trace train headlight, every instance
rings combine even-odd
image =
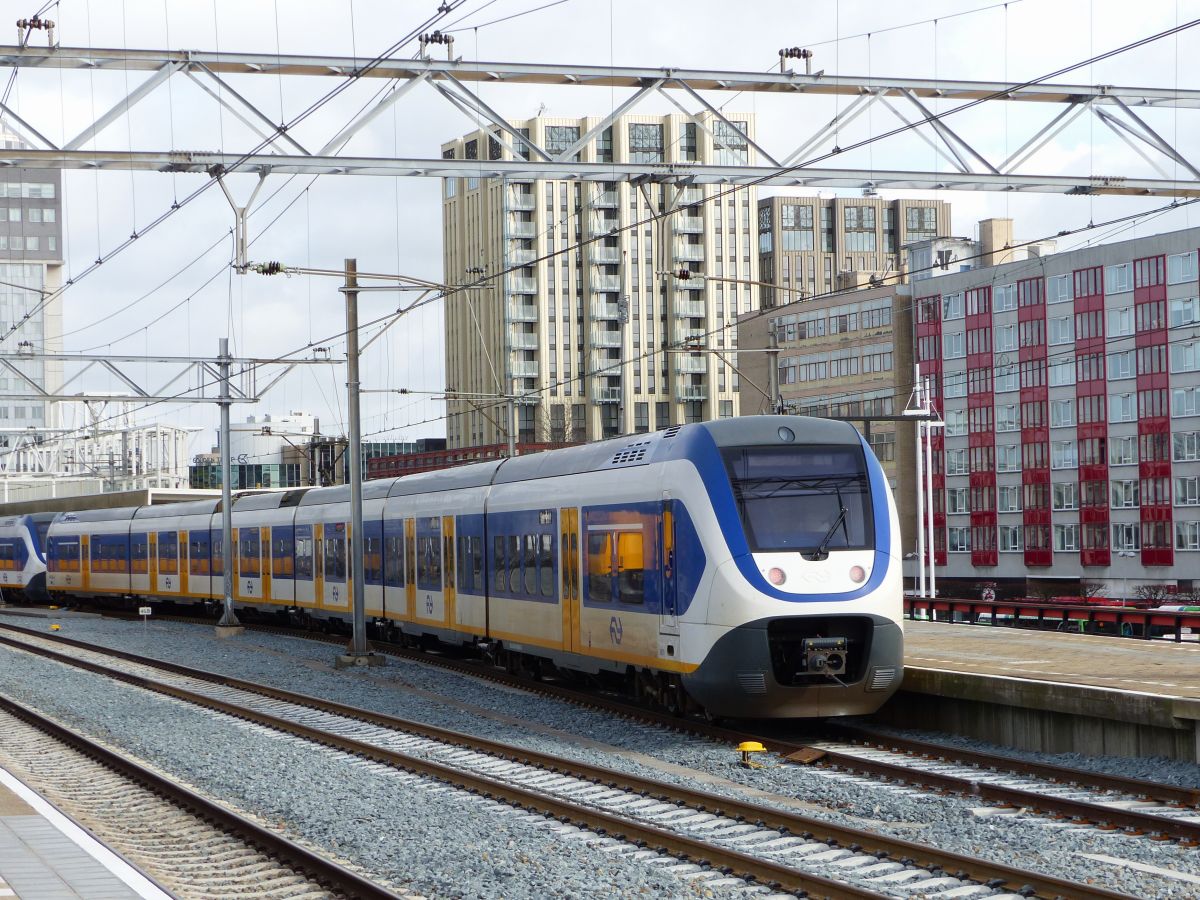
[[[775,567],[770,568],[766,574],[769,581],[772,585],[779,586],[783,585],[786,581],[786,574],[781,568]]]
[[[856,565],[850,568],[849,573],[850,578],[854,583],[859,584],[863,582],[866,577],[866,573],[863,567]]]

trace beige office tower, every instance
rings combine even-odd
[[[687,184],[687,164],[754,165],[753,116],[731,113],[723,120],[713,117],[624,115],[582,147],[576,145],[602,120],[540,117],[515,124],[519,133],[554,157],[575,149],[583,163],[662,163],[665,178],[633,183],[617,180],[545,180],[487,177],[489,160],[530,157],[526,143],[484,129],[443,145],[443,157],[479,161],[479,178],[444,178],[443,218],[445,281],[452,285],[477,284],[447,296],[445,311],[447,387],[473,397],[450,401],[447,435],[450,448],[504,443],[509,436],[502,396],[515,396],[515,437],[522,444],[592,440],[739,414],[735,318],[758,305],[758,266],[755,188]],[[715,278],[677,278],[681,267]]]

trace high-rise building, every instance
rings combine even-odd
[[[61,286],[63,261],[62,234],[61,175],[57,170],[4,168],[0,172],[0,333],[5,349],[13,353],[25,349],[42,353],[62,352],[62,307],[61,298],[44,299]],[[14,431],[23,433],[40,428],[53,428],[58,424],[53,404],[10,399],[4,395],[32,392],[26,378],[39,388],[54,392],[60,388],[63,379],[61,363],[37,360],[19,361],[12,363],[25,379],[10,371],[0,373],[0,446],[9,446]],[[0,140],[6,149],[18,149],[27,146],[11,132],[0,132]]]
[[[741,282],[757,281],[758,263],[754,232],[755,188],[725,189],[713,185],[487,178],[487,160],[529,157],[529,146],[483,129],[443,145],[443,157],[480,161],[480,178],[445,178],[443,210],[445,282],[456,285],[479,281],[481,285],[450,295],[445,310],[447,387],[472,397],[450,401],[447,435],[450,448],[502,443],[510,433],[501,396],[517,396],[515,439],[521,443],[583,441],[737,414],[738,380],[734,350],[733,320],[757,305],[757,290],[745,283],[674,277],[680,267]],[[729,113],[733,127],[714,117],[624,115],[576,153],[581,162],[754,164],[752,116]],[[555,155],[571,150],[600,120],[541,117],[516,124],[519,133]],[[698,352],[667,350],[693,340]]]
[[[944,434],[934,436],[934,549],[941,591],[969,593],[988,580],[1016,594],[1057,585],[1068,595],[1083,581],[1114,597],[1131,597],[1139,590],[1192,590],[1200,585],[1200,285],[1197,268],[1200,227],[956,273],[914,283],[916,358],[945,420]]]
[[[950,234],[950,203],[941,200],[919,199],[888,200],[868,197],[775,196],[758,201],[759,264],[762,280],[780,287],[762,289],[762,306],[773,306],[842,289],[867,285],[874,279],[897,279],[905,262],[903,248],[908,244]]]

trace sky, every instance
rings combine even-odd
[[[455,56],[497,61],[765,71],[777,68],[780,46],[812,47],[814,68],[832,74],[1019,82],[1044,75],[1134,40],[1200,17],[1200,0],[1148,0],[1136,6],[1105,0],[916,0],[901,4],[823,0],[731,4],[712,0],[470,0],[437,25],[453,29]],[[63,293],[65,349],[97,353],[215,355],[219,338],[228,336],[236,356],[271,357],[319,343],[344,359],[343,331],[344,309],[337,277],[235,275],[230,268],[233,216],[224,195],[214,186]],[[399,40],[436,11],[435,0],[194,0],[62,0],[45,14],[56,21],[60,45],[373,57]],[[249,222],[252,260],[338,270],[346,257],[357,257],[359,270],[454,281],[442,272],[440,181],[426,178],[273,175],[266,180]],[[73,277],[208,180],[202,175],[105,170],[64,172],[66,277]],[[93,139],[89,149],[249,151],[259,140],[187,78],[178,75]],[[56,142],[66,141],[146,78],[144,72],[22,70],[12,84],[9,105]],[[953,233],[970,236],[981,217],[1011,216],[1019,239],[1031,239],[1163,205],[1163,200],[947,191],[937,193],[953,205]],[[405,317],[363,355],[363,388],[437,391],[445,387],[441,307],[435,303]],[[422,85],[355,137],[342,154],[437,157],[441,143],[473,129],[477,124]],[[1200,27],[1056,78],[1059,82],[1195,88]],[[1159,175],[1094,118],[1083,116],[1020,171],[1031,174]],[[728,112],[754,112],[760,144],[785,154],[848,101],[715,92],[707,98]],[[319,416],[324,433],[345,432],[345,372],[341,366],[293,372],[255,406],[234,406],[234,419],[303,410]],[[507,117],[605,115],[627,95],[612,89],[484,85],[481,97]],[[1003,159],[1059,110],[1027,104],[989,104],[949,121],[989,158]],[[366,440],[408,440],[444,434],[441,403],[423,397],[371,392],[363,397],[363,432]],[[233,76],[229,82],[274,120],[288,121],[336,86],[336,78]],[[321,147],[383,84],[366,78],[319,109],[291,133],[307,147]],[[949,170],[928,145],[909,135],[877,142],[838,159],[838,164]],[[1200,212],[1189,207],[1119,230],[1105,229],[1060,241],[1065,250],[1089,240],[1118,240],[1200,224]],[[137,418],[198,427],[197,452],[215,443],[215,406],[152,407]],[[1156,130],[1183,149],[1200,147],[1200,112],[1164,110],[1146,113]],[[880,109],[862,117],[837,137],[842,145],[878,135],[899,123]],[[397,294],[362,294],[359,318],[369,321],[397,308]],[[257,177],[246,174],[227,179],[237,203],[245,203]],[[36,2],[4,2],[10,20],[36,12]],[[664,99],[653,98],[637,112],[674,112]],[[395,53],[409,59],[418,51],[415,40]],[[143,376],[152,383],[162,372],[146,368]]]

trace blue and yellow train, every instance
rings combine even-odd
[[[659,432],[364,485],[365,610],[377,635],[476,646],[509,666],[617,682],[666,708],[698,708],[720,717],[821,717],[874,712],[898,687],[902,676],[902,597],[899,536],[894,502],[880,465],[851,425],[819,419],[763,416],[678,426]],[[210,603],[224,594],[219,500],[170,505],[60,513],[50,525],[45,545],[50,594]],[[349,489],[338,487],[242,495],[234,503],[234,597],[239,607],[304,619],[346,622],[351,616]]]

